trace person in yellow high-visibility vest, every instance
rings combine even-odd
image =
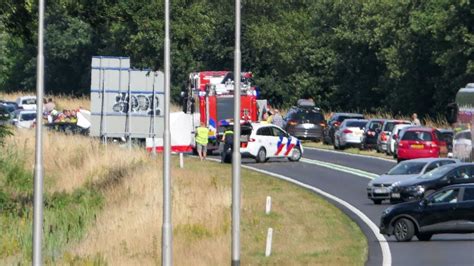
[[[201,161],[206,159],[207,151],[207,144],[209,141],[209,128],[206,127],[206,123],[205,125],[202,121],[201,124],[196,130],[196,149],[198,153],[201,160]]]

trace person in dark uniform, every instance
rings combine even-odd
[[[221,153],[221,161],[222,163],[231,161],[229,160],[225,160],[232,156],[233,142],[233,134],[234,136],[233,128],[230,124],[229,126],[227,126],[222,137],[222,142],[224,143],[224,147]]]

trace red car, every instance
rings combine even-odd
[[[428,158],[447,157],[448,150],[446,142],[443,139],[441,133],[437,130],[433,128],[423,127],[411,127],[406,130],[398,144],[397,156],[399,162],[403,160],[419,158]]]

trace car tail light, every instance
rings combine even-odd
[[[289,120],[291,121],[288,121],[288,125],[294,126],[297,125],[297,121],[293,120]]]
[[[326,127],[326,123],[325,122],[321,122],[318,124],[322,127]]]
[[[435,143],[431,143],[429,146],[429,148],[436,148],[439,146]]]
[[[404,146],[402,142],[401,141],[398,145],[398,147],[403,147]]]
[[[241,148],[247,148],[248,144],[247,142],[241,142]]]
[[[352,130],[347,129],[343,130],[344,135],[345,134],[349,134],[354,132],[350,131]]]
[[[388,140],[387,136],[385,132],[382,132],[381,135],[381,140],[383,141],[387,141]]]
[[[334,124],[335,127],[339,127],[341,123],[342,122],[336,121]]]
[[[255,142],[256,140],[257,139],[251,138],[249,138],[248,142]]]

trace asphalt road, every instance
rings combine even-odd
[[[243,164],[286,176],[329,193],[349,203],[361,211],[379,226],[380,215],[384,209],[388,207],[389,203],[376,206],[366,197],[366,187],[369,179],[359,176],[303,162],[289,162],[285,160],[272,160],[263,164],[255,164],[253,160],[243,158]],[[450,235],[434,235],[430,242],[420,242],[415,238],[410,242],[398,243],[393,236],[387,238],[392,256],[392,265],[474,265],[474,234],[461,235],[448,234]],[[305,149],[304,158],[337,164],[377,174],[385,173],[396,163],[394,162],[372,158],[367,158],[319,150],[313,150]],[[382,252],[379,244],[374,234],[364,222],[355,214],[341,205],[333,202],[359,225],[367,237],[369,244],[369,257],[366,265],[382,265]]]

